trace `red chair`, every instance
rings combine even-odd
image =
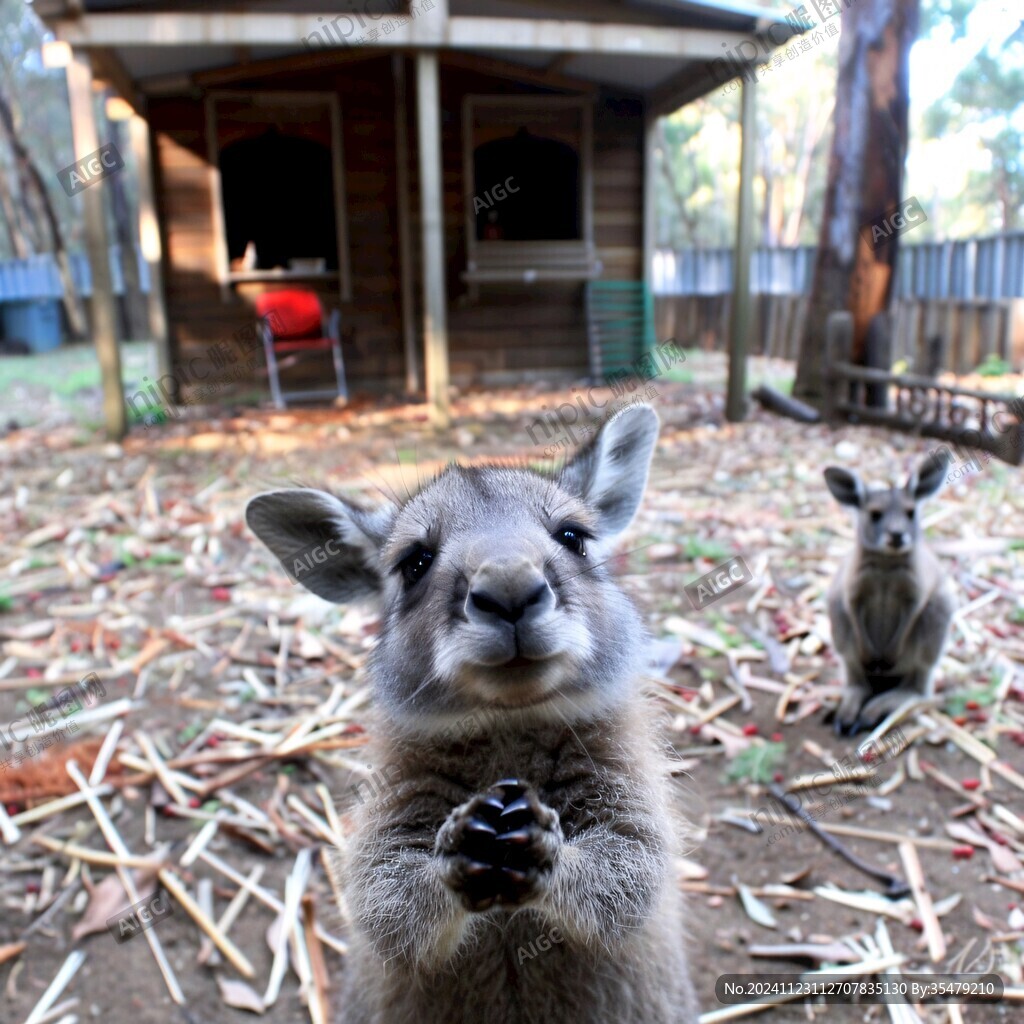
[[[325,331],[324,312],[319,298],[314,292],[298,289],[288,289],[262,293],[256,300],[258,327],[265,351],[270,386],[274,403],[277,408],[286,408],[286,398],[301,399],[339,397],[347,402],[348,396],[340,339],[340,310],[333,310]],[[338,390],[291,391],[286,394],[281,389],[279,358],[311,352],[322,352],[331,349]]]

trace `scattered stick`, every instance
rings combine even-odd
[[[40,1024],[46,1014],[63,992],[86,959],[86,954],[80,951],[75,951],[69,954],[55,977],[26,1019],[24,1024]]]
[[[920,861],[915,847],[908,843],[900,843],[899,852],[923,926],[930,956],[933,962],[938,962],[945,957],[947,949],[941,926],[935,913],[931,897],[927,890]]]
[[[775,783],[769,785],[769,792],[773,798],[792,814],[797,817],[827,846],[860,871],[884,884],[886,895],[893,899],[899,898],[908,894],[910,890],[903,880],[864,861],[836,839],[826,833],[814,818],[804,809],[800,803],[794,800]]]
[[[100,790],[90,788],[75,760],[66,762],[66,771],[79,788],[110,848],[123,862],[131,856],[123,840],[99,799]],[[143,933],[160,970],[173,1001],[181,1006],[185,1003],[185,998],[168,959],[153,928],[146,928]],[[121,863],[115,868],[132,906],[140,901],[140,896],[131,875]]]
[[[163,885],[179,902],[197,924],[231,963],[244,977],[251,978],[256,975],[251,963],[203,910],[187,891],[179,878],[168,868],[163,868],[157,873]]]

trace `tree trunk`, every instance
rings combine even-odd
[[[124,289],[125,338],[143,341],[150,336],[147,305],[142,294],[136,241],[138,237],[137,220],[126,192],[125,175],[115,174],[108,179],[117,242],[119,247]],[[126,153],[127,146],[121,122],[107,119],[108,137],[120,153]]]
[[[56,259],[64,293],[63,300],[69,327],[72,334],[79,337],[85,334],[86,326],[85,315],[71,277],[70,264],[61,229],[42,176],[31,154],[23,143],[16,128],[12,108],[0,94],[0,127],[6,137],[18,169],[19,178],[23,184],[22,200],[31,211],[30,194],[39,213],[38,219],[48,226],[52,250]]]
[[[907,146],[909,89],[908,54],[916,35],[919,0],[860,0],[843,10],[834,134],[829,164],[824,210],[808,314],[801,344],[794,395],[820,405],[825,385],[822,363],[826,321],[831,311],[848,310],[854,319],[852,361],[863,364],[868,326],[873,316],[888,308],[896,262],[898,230],[874,240],[871,224],[880,223],[899,206]]]

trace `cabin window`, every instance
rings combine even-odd
[[[574,97],[467,96],[463,110],[464,146],[465,212],[468,259],[464,279],[474,284],[489,281],[578,280],[597,276],[600,270],[593,246],[591,182],[591,107],[586,100]]]
[[[338,280],[342,300],[350,297],[343,186],[340,117],[336,96],[319,93],[211,93],[207,102],[210,160],[217,186],[214,190],[219,272],[222,283],[283,279]]]

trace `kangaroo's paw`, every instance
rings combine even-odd
[[[496,904],[515,906],[532,900],[545,889],[562,837],[556,812],[542,804],[534,792],[518,780],[507,779],[496,783],[489,791],[477,795],[453,811],[438,834],[435,853],[445,858],[447,883],[460,895],[465,906],[472,911],[484,911]]]
[[[920,694],[915,691],[899,687],[869,699],[860,710],[852,735],[859,731],[872,730],[885,718],[904,704],[912,700],[920,698]]]
[[[859,722],[859,714],[864,703],[865,694],[859,690],[846,687],[843,691],[840,703],[833,717],[833,727],[837,736],[850,736],[855,734],[860,727]]]

